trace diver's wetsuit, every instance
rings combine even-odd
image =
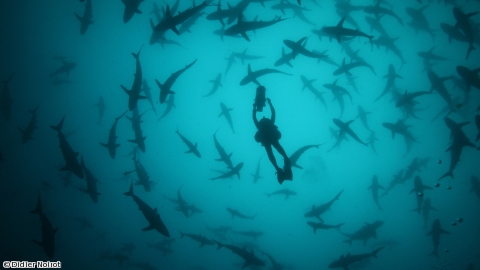
[[[256,117],[256,109],[254,103],[253,114],[253,120],[258,130],[255,136],[255,140],[260,143],[264,146],[270,161],[275,168],[277,172],[277,178],[280,184],[285,180],[292,180],[292,175],[290,165],[290,161],[285,151],[281,145],[280,146],[279,140],[281,137],[281,133],[275,125],[275,109],[271,103],[270,99],[267,99],[272,113],[271,119],[266,118],[262,118],[259,123]],[[274,155],[272,150],[272,146],[283,156],[285,165],[286,173],[278,166]]]

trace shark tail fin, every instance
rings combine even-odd
[[[125,196],[132,196],[134,195],[133,190],[133,181],[130,186],[130,187],[129,191],[124,193]]]
[[[448,176],[451,176],[449,177],[454,178],[453,173],[452,171],[449,171],[447,172],[438,179],[437,181],[442,179]]]
[[[56,125],[58,126],[52,126],[50,127],[56,131],[61,131],[62,129],[65,117],[65,114],[59,124]]]
[[[82,21],[82,17],[80,16],[76,13],[74,13],[74,14],[79,21],[81,22]]]
[[[136,59],[139,59],[139,56],[141,51],[143,47],[143,43],[140,49],[136,54],[132,52],[132,56]]]
[[[37,202],[36,208],[34,210],[30,211],[30,213],[35,214],[41,214],[42,212],[42,206],[41,202],[40,195],[39,196]]]
[[[384,248],[384,246],[377,248],[376,250],[372,251],[371,255],[376,258],[378,257],[376,256],[378,252]]]

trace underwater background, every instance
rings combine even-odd
[[[217,2],[211,2],[189,30],[178,35],[168,29],[165,44],[148,44],[153,31],[149,21],[159,23],[152,11],[154,4],[160,8],[173,7],[174,1],[142,1],[137,12],[126,24],[122,19],[125,6],[120,0],[91,0],[94,21],[82,36],[76,13],[82,16],[87,1],[8,1],[0,1],[0,80],[11,80],[1,85],[0,148],[0,258],[4,261],[61,261],[64,269],[238,269],[245,266],[245,260],[237,254],[217,244],[212,240],[251,251],[265,266],[246,266],[261,269],[326,269],[343,255],[371,254],[375,249],[382,247],[377,256],[349,265],[347,269],[475,269],[480,267],[480,176],[476,118],[480,101],[480,89],[471,85],[469,92],[455,67],[464,66],[472,70],[480,68],[479,15],[471,17],[476,49],[466,58],[468,43],[450,39],[439,24],[457,24],[452,11],[456,5],[465,13],[480,11],[480,1],[382,1],[381,6],[396,13],[400,20],[384,14],[380,21],[389,36],[395,39],[396,53],[374,43],[381,35],[368,24],[366,17],[376,18],[360,8],[349,13],[356,26],[346,20],[343,27],[360,30],[374,38],[359,37],[341,41],[317,34],[325,26],[336,26],[343,16],[339,10],[342,3],[365,7],[376,5],[372,0],[341,2],[321,0],[290,4],[306,10],[275,8],[279,1],[251,1],[243,11],[244,21],[271,20],[279,16],[286,19],[268,27],[247,32],[250,42],[240,36],[221,36],[214,33],[223,24],[205,17],[217,10]],[[289,156],[305,145],[317,145],[304,152],[296,163],[303,168],[292,168],[293,179],[280,185],[263,147],[254,140],[256,129],[251,117],[257,84],[251,83],[241,86],[240,81],[247,75],[248,65],[255,71],[267,68],[282,71],[257,78],[276,110],[276,124],[283,135],[280,142]],[[132,54],[138,51],[143,77],[151,89],[153,105],[146,98],[138,101],[145,151],[135,150],[135,156],[148,174],[153,188],[149,192],[135,183],[138,179],[133,155],[135,134],[127,117],[120,118],[116,129],[118,147],[114,160],[100,143],[108,142],[109,131],[116,118],[128,110],[129,97],[120,86],[131,87],[136,67]],[[56,131],[49,127],[58,125],[64,116],[63,130],[69,144],[97,180],[98,203],[85,194],[86,180],[59,170],[65,166]],[[155,230],[141,231],[149,225],[133,198],[124,196],[133,180],[135,195],[157,211],[169,232],[171,241]],[[448,129],[445,116],[457,123],[469,122],[462,130],[475,147],[465,146],[452,175],[439,179],[450,170],[452,137],[462,132]],[[42,247],[30,240],[42,241],[40,216],[31,213],[40,197],[45,216],[57,230],[53,258],[49,258]],[[319,61],[300,54],[290,61],[291,65],[274,65],[283,53],[292,52],[283,40],[297,41],[306,36],[305,49],[329,55]],[[171,74],[196,60],[195,64],[181,74],[172,86],[175,106],[161,119],[168,105],[159,103],[159,88],[155,80],[164,83]],[[210,180],[229,171],[221,161],[214,142],[214,134],[235,165],[244,162],[238,177]],[[413,20],[405,8],[422,9],[433,34],[416,30],[408,24]],[[440,77],[448,77],[443,83],[452,101],[447,109],[445,99],[434,90],[428,75],[429,68]],[[392,133],[383,123],[395,123],[402,119],[415,139],[408,148],[402,135]],[[340,131],[333,118],[346,122],[365,145],[348,136],[335,148]],[[369,64],[351,70],[351,75],[332,75],[340,65],[352,62],[352,52],[359,56],[354,61]],[[349,236],[376,221],[384,222],[363,240],[348,242]],[[415,98],[408,114],[397,102],[403,95],[418,91],[429,92]],[[443,230],[438,243],[438,256],[431,255],[436,242],[429,233],[438,218]],[[400,76],[384,96],[376,100],[386,87],[390,64]],[[375,204],[370,187],[375,176],[388,193],[380,188],[378,199],[382,210]],[[313,208],[331,202],[331,207],[319,218],[303,216]],[[31,120],[36,115],[36,127],[29,141],[22,143],[22,132]],[[348,91],[343,93],[344,111],[327,84],[335,84]],[[176,130],[198,147],[201,159],[189,152]],[[308,79],[325,100],[325,106],[302,82],[301,75]],[[179,196],[197,211],[182,213],[177,205]],[[308,223],[321,221],[336,228],[314,231]],[[415,176],[431,189],[412,192]],[[425,60],[417,53],[426,52],[430,51],[446,60]],[[204,236],[210,241],[204,246],[181,233]],[[77,63],[69,73],[53,74],[65,63]],[[220,102],[230,109],[232,127],[221,113]],[[358,117],[359,105],[368,113],[366,126]],[[180,1],[178,10],[182,11],[192,7],[192,1]],[[214,94],[204,98],[213,88],[219,73],[221,84]],[[233,217],[227,208],[238,210],[248,218]],[[11,97],[11,117],[7,117],[9,104],[4,98],[7,90]],[[428,199],[433,209],[415,210]],[[296,194],[288,196],[273,193],[286,188]],[[257,117],[271,117],[268,105]],[[222,1],[220,7],[235,6],[238,2]],[[106,103],[104,113],[98,111],[100,98]],[[394,177],[410,171],[397,185]],[[252,57],[243,61],[239,58],[244,50]],[[283,158],[274,150],[279,166],[283,165]],[[236,24],[237,18],[230,23],[225,20],[225,29]],[[422,167],[412,166],[419,160],[425,161]],[[248,236],[250,231],[260,232],[258,237]],[[259,168],[259,180],[253,177]]]

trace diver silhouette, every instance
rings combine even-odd
[[[253,109],[253,120],[258,130],[255,136],[255,140],[260,143],[265,149],[267,153],[269,159],[272,164],[275,168],[277,172],[277,179],[280,184],[282,184],[284,180],[292,180],[293,178],[291,167],[290,160],[282,146],[280,145],[279,140],[281,138],[281,134],[278,128],[275,124],[275,110],[272,104],[270,99],[266,99],[268,102],[272,115],[270,119],[264,117],[259,121],[257,120],[256,115],[256,108],[257,104],[254,102]],[[278,166],[274,155],[272,150],[272,146],[283,156],[284,160],[284,171]]]

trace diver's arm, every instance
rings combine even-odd
[[[254,102],[253,107],[252,116],[254,123],[258,130],[258,121],[256,117],[256,107]]]
[[[275,119],[276,115],[275,110],[272,104],[270,99],[267,99],[268,102],[271,110],[272,115],[271,118],[272,123],[275,124]]]

